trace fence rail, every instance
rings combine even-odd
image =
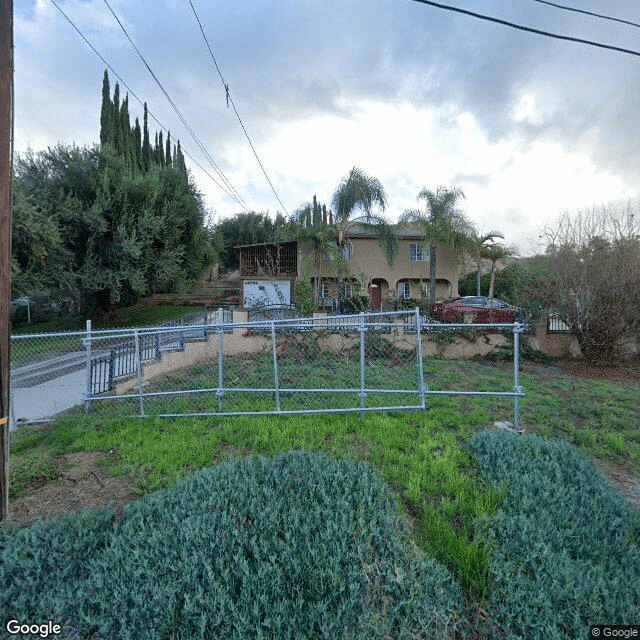
[[[520,416],[519,343],[522,324],[465,325],[430,323],[416,310],[412,313],[405,311],[308,318],[287,318],[234,323],[219,309],[215,319],[200,315],[200,324],[184,322],[156,327],[110,331],[88,331],[73,334],[75,403],[60,402],[61,410],[78,404],[107,416],[257,415],[303,413],[360,412],[387,410],[424,409],[429,396],[448,395],[491,396],[512,398],[514,403],[514,423],[518,427]],[[509,389],[481,390],[430,389],[425,381],[423,354],[426,342],[447,333],[461,330],[466,333],[478,330],[512,332],[514,347],[513,386]],[[15,336],[17,340],[26,344],[27,336]],[[11,412],[15,420],[23,416]],[[68,340],[72,334],[61,334]]]

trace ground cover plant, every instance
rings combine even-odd
[[[230,638],[448,638],[455,632],[463,606],[462,594],[449,571],[407,546],[407,525],[398,518],[396,498],[367,465],[348,461],[332,461],[315,453],[295,452],[264,459],[236,459],[198,473],[125,508],[119,521],[111,528],[109,511],[43,522],[11,533],[0,529],[4,549],[0,575],[2,609],[22,620],[43,618],[68,621],[62,637],[139,638]]]
[[[543,638],[552,640],[588,636],[589,625],[606,620],[608,624],[640,624],[640,513],[595,469],[590,461],[566,442],[551,442],[536,436],[521,437],[505,432],[485,431],[471,438],[470,448],[479,465],[479,471],[491,483],[508,485],[507,495],[497,516],[484,519],[481,530],[497,544],[491,569],[496,582],[490,600],[490,610],[498,627],[507,631],[506,638]]]
[[[12,486],[17,496],[33,489],[26,474],[17,470],[26,464],[35,478],[38,466],[46,467],[38,482],[42,482],[63,451],[103,451],[105,456],[98,475],[129,475],[140,496],[168,486],[197,470],[224,462],[231,456],[261,455],[271,457],[297,448],[322,452],[331,459],[348,459],[369,464],[398,497],[411,526],[412,543],[450,569],[466,594],[476,601],[481,612],[489,609],[496,589],[508,589],[513,578],[515,591],[522,592],[517,573],[496,570],[497,539],[476,525],[479,520],[495,518],[502,505],[508,505],[511,480],[488,480],[476,474],[475,462],[466,445],[472,435],[498,419],[510,419],[513,407],[512,401],[490,398],[430,397],[425,412],[348,415],[180,419],[176,420],[112,418],[102,414],[78,414],[59,419],[55,426],[22,429],[12,435]],[[622,468],[637,477],[640,470],[640,385],[632,379],[625,383],[580,380],[556,367],[526,366],[521,379],[527,393],[521,405],[524,427],[552,439],[568,439],[603,466]],[[486,389],[512,384],[512,366],[478,362],[451,361],[425,360],[425,379],[431,388]],[[535,625],[523,630],[494,608],[482,637],[493,638],[509,632],[511,637],[546,638]],[[570,636],[571,618],[560,631]],[[470,631],[479,625],[477,616],[466,627]],[[588,468],[580,477],[589,478],[594,471]],[[544,597],[554,601],[547,588]],[[500,584],[495,577],[508,575]],[[517,451],[511,457],[528,455]]]

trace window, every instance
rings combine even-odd
[[[350,260],[352,257],[352,244],[349,242],[343,246],[342,253],[342,255],[344,260]]]
[[[410,243],[410,261],[430,261],[430,252],[428,248],[421,248],[418,243]]]
[[[353,296],[353,288],[352,284],[348,282],[344,282],[344,285],[343,294],[345,298],[352,298]]]
[[[321,297],[324,298],[329,298],[331,297],[330,284],[327,280],[323,280],[321,284]]]
[[[407,281],[408,282],[400,282],[398,286],[398,294],[400,299],[404,299],[406,300],[411,298],[411,283]]]
[[[323,256],[325,261],[331,261],[334,259],[335,255],[335,251],[337,250],[337,245],[333,242],[328,245],[332,248],[331,249],[324,252]]]

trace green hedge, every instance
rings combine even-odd
[[[127,506],[115,526],[108,511],[40,522],[29,528],[1,530],[0,609],[17,620],[69,620],[63,638],[169,639],[322,638],[447,638],[453,635],[464,605],[460,590],[449,571],[408,545],[408,530],[398,515],[395,497],[368,466],[350,461],[331,461],[317,454],[294,452],[267,459],[237,459],[203,471]]]
[[[498,486],[508,485],[507,496],[497,516],[486,520],[480,528],[496,545],[492,568],[496,585],[491,600],[491,611],[495,623],[504,630],[507,638],[545,639],[587,638],[590,624],[640,624],[640,514],[593,465],[588,459],[566,442],[548,441],[536,436],[519,437],[506,431],[484,431],[471,439],[470,448],[478,463],[480,474]]]

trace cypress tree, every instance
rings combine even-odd
[[[120,152],[125,161],[125,166],[132,168],[133,164],[131,139],[132,137],[132,131],[130,123],[130,118],[128,108],[128,94],[126,94],[124,99],[123,99],[120,111],[120,124],[122,135]]]
[[[133,146],[135,162],[135,168],[137,172],[143,172],[144,168],[142,152],[141,130],[138,117],[136,117],[133,132]]]
[[[148,113],[147,104],[145,101],[144,106],[143,140],[142,147],[143,170],[146,174],[149,171],[153,163],[153,154],[149,139],[148,120]]]
[[[164,152],[163,139],[163,135],[161,130],[158,135],[158,143],[157,147],[158,153],[158,164],[164,167],[165,163]]]
[[[122,135],[120,113],[120,94],[119,85],[116,81],[112,105],[113,138],[113,144],[116,151],[121,153],[122,143]]]
[[[183,153],[181,149],[181,145],[178,139],[177,148],[177,160],[178,164],[177,165],[179,170],[186,176],[187,174],[186,165]]]
[[[165,159],[165,163],[168,167],[172,165],[171,142],[170,131],[168,131],[167,136],[166,144]]]
[[[100,142],[102,146],[113,142],[112,106],[111,102],[110,85],[107,70],[105,69],[103,78],[102,93],[102,100],[100,120]]]

